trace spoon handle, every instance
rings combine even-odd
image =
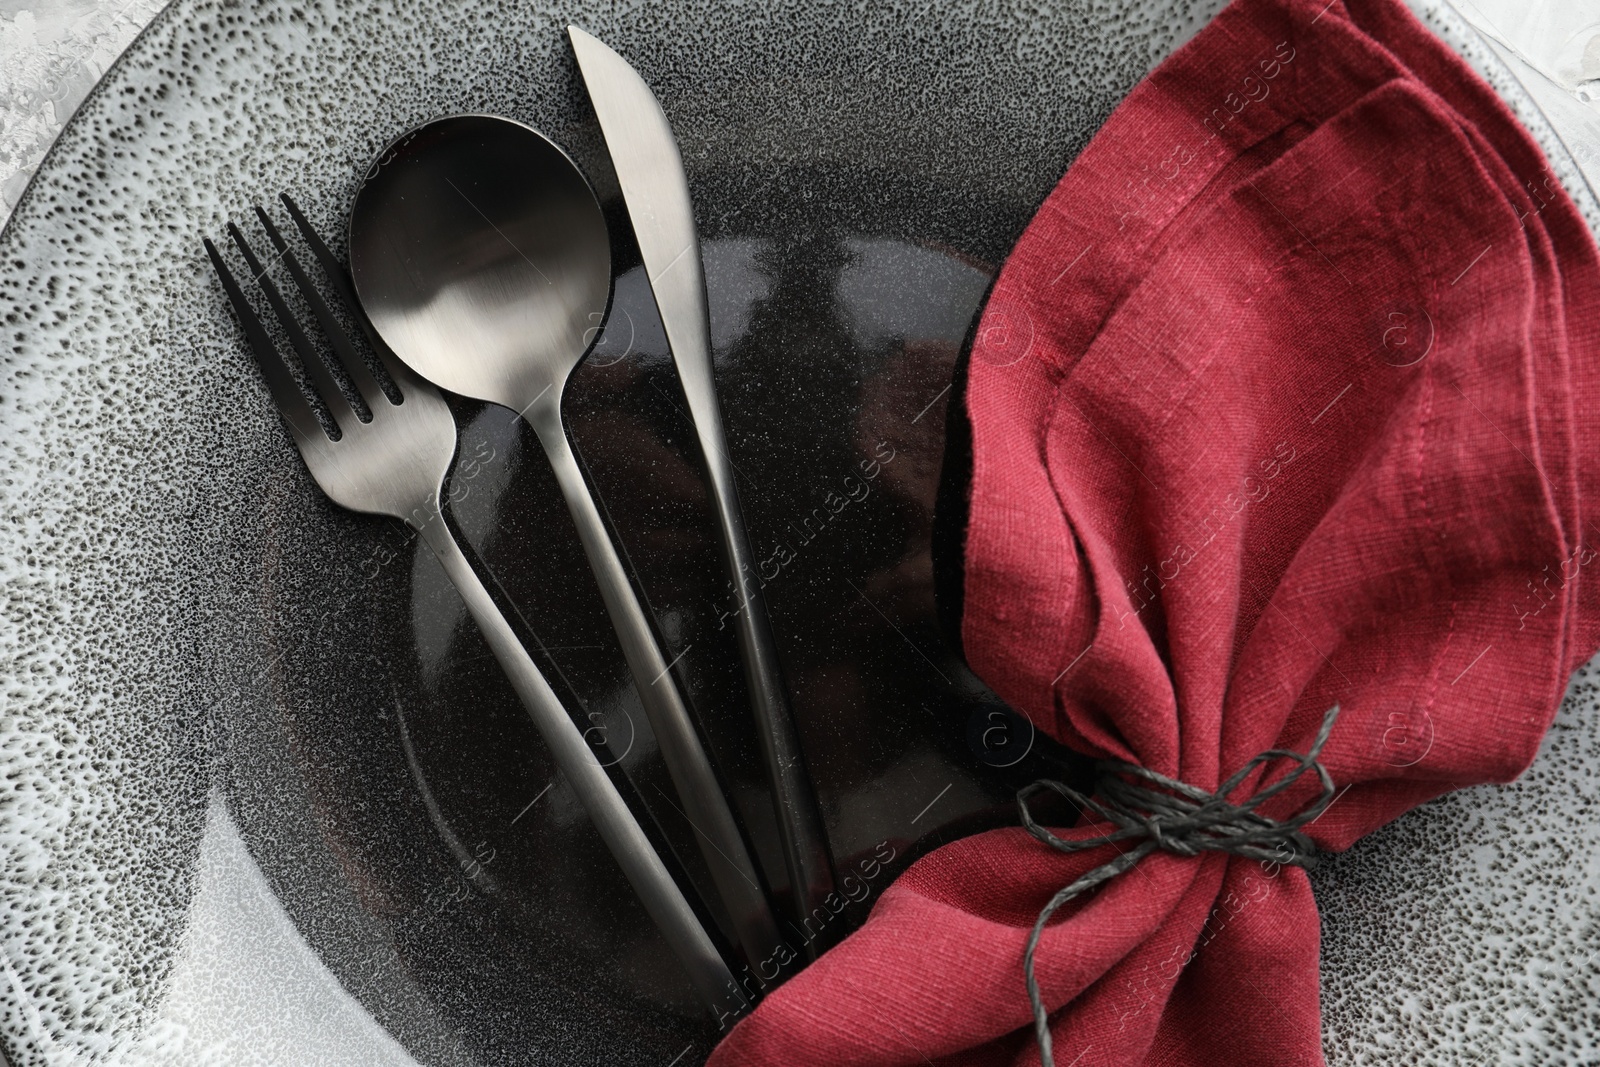
[[[495,604],[443,522],[427,522],[418,529],[456,588],[565,776],[650,915],[685,968],[697,992],[720,1018],[734,978],[683,894],[591,749]]]
[[[752,969],[771,963],[781,950],[781,937],[754,862],[678,688],[605,527],[567,439],[556,398],[533,408],[526,416],[541,440],[573,519],[656,740],[683,807],[682,812],[697,833],[700,848],[744,954]]]

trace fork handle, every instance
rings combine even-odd
[[[735,979],[707,933],[592,750],[489,595],[442,519],[422,524],[419,531],[457,589],[569,783],[652,918],[687,971],[693,986],[719,1018]]]

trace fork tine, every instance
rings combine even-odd
[[[411,382],[411,376],[376,333],[355,293],[347,270],[321,239],[292,198],[285,193],[280,198],[323,271],[354,318],[396,387],[404,391],[403,383]]]
[[[303,366],[311,378],[321,399],[343,432],[348,433],[360,424],[338,384],[287,305],[276,287],[236,226],[230,221],[226,227],[231,238],[240,251],[290,340]]]
[[[298,446],[302,437],[314,441],[319,437],[325,440],[327,436],[282,359],[268,333],[213,243],[207,237],[203,243],[263,374],[276,406],[295,434]]]
[[[370,409],[376,414],[378,404],[388,404],[388,398],[360,354],[356,350],[319,290],[313,283],[269,217],[260,206],[255,206],[254,210],[270,241],[286,265],[297,287],[312,310],[334,350],[336,356]]]

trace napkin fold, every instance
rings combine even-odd
[[[1237,0],[1133,91],[1052,192],[1005,265],[974,337],[965,401],[973,442],[961,637],[972,668],[1041,731],[1092,757],[1130,762],[1210,791],[1263,749],[1307,750],[1329,706],[1342,708],[1322,758],[1340,792],[1306,832],[1320,849],[1339,850],[1418,803],[1461,785],[1513,779],[1532,760],[1573,669],[1600,647],[1596,570],[1600,489],[1600,262],[1590,233],[1533,142],[1495,95],[1395,0]],[[1184,858],[1160,851],[1057,914],[1041,939],[1036,966],[1059,1065],[1321,1063],[1317,907],[1302,869],[1216,853]],[[1115,854],[1051,852],[1019,828],[967,837],[925,856],[884,892],[863,928],[769,996],[713,1053],[711,1064],[1036,1064],[1021,958],[1036,915],[1055,892]],[[1262,809],[1287,818],[1319,792],[1309,775]],[[1267,765],[1245,782],[1235,800],[1282,775]],[[1105,829],[1086,822],[1059,835],[1091,838]]]

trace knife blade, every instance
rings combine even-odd
[[[629,63],[601,41],[574,25],[567,29],[619,183],[707,467],[724,560],[732,578],[738,610],[735,625],[765,771],[772,794],[790,896],[790,916],[808,957],[814,958],[818,946],[809,922],[833,891],[834,879],[821,814],[805,763],[783,683],[770,620],[756,575],[758,570],[740,508],[713,375],[708,302],[691,197],[678,143],[656,96]]]

